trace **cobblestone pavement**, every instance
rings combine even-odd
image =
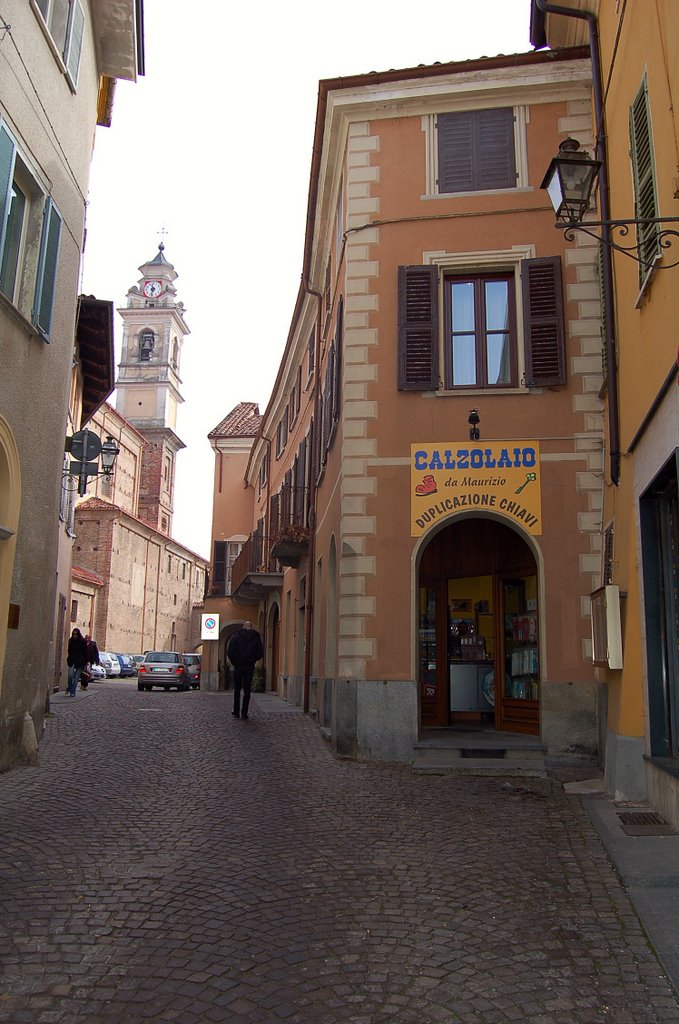
[[[85,1021],[89,1024],[140,1024],[149,1020],[185,1024],[455,1024],[642,1024],[679,1022],[679,1006],[646,940],[638,919],[576,797],[540,795],[503,780],[415,775],[405,767],[360,765],[336,760],[311,722],[300,713],[269,714],[255,696],[248,722],[231,718],[231,694],[140,692],[127,683],[105,683],[84,698],[57,704],[40,751],[40,767],[18,768],[0,776],[0,1021],[6,1024]]]

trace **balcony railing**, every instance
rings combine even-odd
[[[270,505],[270,520],[269,525],[270,535],[272,539],[285,528],[291,526],[304,526],[306,522],[306,488],[302,486],[294,486],[290,484],[284,484],[279,493],[272,497]]]
[[[276,560],[271,556],[269,539],[260,533],[252,533],[248,539],[233,564],[231,574],[231,593],[236,596],[247,596],[256,597],[261,592],[279,585],[282,579]],[[267,576],[276,577],[268,581]]]

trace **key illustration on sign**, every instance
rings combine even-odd
[[[537,477],[536,473],[530,472],[526,474],[526,480],[516,489],[515,494],[520,494],[529,483],[535,481]]]

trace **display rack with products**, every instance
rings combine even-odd
[[[525,579],[505,581],[505,673],[504,698],[523,701],[537,701],[539,697],[539,683],[538,633],[536,603],[533,594],[535,586],[534,576]]]

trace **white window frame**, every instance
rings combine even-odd
[[[425,138],[425,192],[420,198],[424,200],[467,196],[472,195],[500,195],[522,191],[532,192],[533,188],[529,185],[526,128],[529,121],[529,108],[525,105],[517,105],[512,108],[514,116],[514,137],[517,180],[514,188],[447,193],[439,192],[437,184],[438,178],[438,147],[437,118],[439,113],[457,113],[454,108],[422,116],[422,128]],[[501,105],[488,101],[481,106],[465,109],[492,109]]]
[[[57,63],[73,91],[77,88],[84,41],[85,23],[85,13],[81,0],[29,0]],[[58,5],[67,6],[67,13],[65,39],[62,50],[60,41],[55,40],[51,31],[54,13]]]
[[[58,209],[49,195],[45,184],[41,182],[23,155],[12,133],[5,122],[0,118],[0,152],[4,151],[6,160],[0,182],[0,261],[4,250],[10,205],[9,200],[12,184],[16,181],[27,199],[20,233],[16,275],[11,295],[1,294],[35,328],[45,341],[49,342],[59,266],[62,219]]]
[[[423,253],[423,265],[436,265],[439,269],[438,301],[439,305],[439,367],[445,367],[445,342],[444,289],[440,286],[446,274],[462,274],[466,272],[481,274],[485,272],[506,271],[513,273],[514,277],[516,321],[516,351],[517,385],[504,388],[492,388],[492,394],[515,394],[519,392],[528,392],[525,382],[526,367],[525,362],[523,303],[521,280],[521,264],[523,260],[535,258],[535,248],[532,244],[515,246],[506,250],[471,252],[458,252],[432,251]],[[432,395],[460,395],[459,389],[446,389],[444,385]],[[489,388],[464,389],[466,395],[480,394],[487,395]]]

